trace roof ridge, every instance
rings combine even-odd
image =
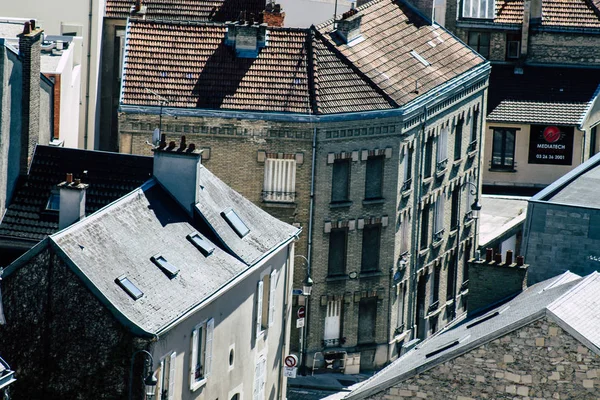
[[[384,1],[388,1],[390,0],[368,0],[367,2],[355,8],[358,12],[365,10],[371,6],[377,3]],[[316,29],[319,30],[331,24],[336,20],[337,20],[337,13],[334,17],[327,20],[317,25],[316,24]],[[391,1],[393,3],[396,1],[392,0]],[[338,15],[343,15],[343,13]],[[314,24],[313,27],[315,27]]]
[[[319,97],[318,68],[318,63],[313,50],[313,43],[315,40],[314,33],[312,24],[307,33],[305,42],[306,50],[308,86],[310,106],[312,113],[316,115],[321,114],[320,110]]]
[[[594,271],[585,277],[578,283],[572,288],[551,303],[545,308],[552,311],[582,290],[589,285],[597,281],[600,275],[597,271]]]
[[[151,18],[139,19],[130,19],[130,23],[154,23],[170,25],[187,26],[195,26],[218,27],[226,27],[227,22],[211,21],[182,20],[174,20],[156,17],[149,17]],[[306,32],[310,30],[310,28],[292,27],[284,27],[268,26],[267,29],[274,31],[301,32]],[[230,22],[236,22],[235,20]]]

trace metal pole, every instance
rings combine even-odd
[[[306,370],[306,356],[307,336],[308,314],[310,296],[305,296],[306,301],[305,302],[305,322],[303,328],[303,343],[304,341],[302,348],[302,362],[301,367],[302,371],[302,375],[305,376],[307,375]]]
[[[133,400],[132,385],[133,378],[134,364],[135,356],[140,353],[145,353],[150,359],[150,365],[153,366],[154,362],[153,363],[153,358],[151,354],[147,351],[142,349],[135,352],[134,352],[131,359],[131,363],[129,381],[129,397],[128,395],[129,400]],[[146,362],[147,364],[147,359]]]

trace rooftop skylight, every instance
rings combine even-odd
[[[250,230],[241,219],[235,212],[232,208],[226,210],[221,213],[222,217],[226,220],[233,230],[237,233],[240,238],[242,238],[248,234]]]
[[[198,248],[204,256],[208,256],[213,253],[214,249],[215,249],[209,241],[204,238],[197,232],[193,232],[186,237],[194,246]]]
[[[143,296],[143,292],[132,282],[124,275],[123,275],[115,279],[115,282],[131,297],[135,300],[139,299]]]
[[[179,271],[180,270],[166,260],[163,256],[159,255],[154,255],[156,256],[151,257],[151,261],[155,263],[165,274],[170,279],[174,278],[178,273]]]

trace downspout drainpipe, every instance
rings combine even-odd
[[[289,305],[288,298],[288,285],[290,265],[293,260],[293,254],[292,250],[293,242],[289,242],[287,250],[287,260],[284,273],[284,302],[282,310],[282,328],[283,338],[282,349],[285,350],[286,349],[288,336],[291,332],[289,332],[287,328],[288,324],[288,309]],[[278,387],[278,394],[277,399],[283,400],[286,396],[282,396],[283,370],[282,366],[279,368]],[[280,361],[283,365],[286,356],[288,355],[282,352],[282,356]]]
[[[89,105],[90,91],[91,69],[91,52],[92,36],[93,0],[89,0],[88,32],[88,38],[87,61],[86,84],[86,92],[85,111],[85,115],[84,122],[85,120],[84,133],[84,149],[88,150],[88,142],[89,120]],[[96,147],[93,145],[92,149]]]
[[[481,175],[482,163],[481,159],[482,153],[484,146],[483,139],[484,141],[484,129],[485,127],[484,120],[486,116],[484,112],[484,102],[486,99],[484,93],[486,92],[482,92],[481,99],[481,113],[480,111],[481,119],[479,125],[479,145],[478,154],[477,177],[477,182],[478,192],[476,198],[481,199],[482,187]],[[479,244],[478,238],[479,234],[479,221],[478,218],[475,222],[475,227],[474,242],[470,249],[473,255],[474,254]],[[472,255],[467,255],[470,257]],[[487,107],[486,110],[487,113]]]
[[[412,277],[411,282],[412,290],[409,290],[409,308],[410,312],[408,316],[408,320],[413,331],[411,340],[417,337],[416,327],[417,295],[417,264],[420,241],[421,218],[419,214],[419,208],[422,189],[422,184],[424,164],[422,147],[426,133],[427,121],[427,107],[423,107],[423,120],[421,132],[417,132],[415,148],[416,157],[415,161],[418,172],[418,179],[414,179],[415,194],[413,200],[413,210],[415,210],[415,215],[412,217],[417,219],[416,224],[413,223],[412,235],[411,270]]]
[[[307,254],[308,263],[307,266],[307,273],[310,277],[311,269],[312,240],[313,221],[314,209],[314,197],[315,177],[316,155],[317,129],[315,126],[313,129],[312,154],[311,177],[310,199],[309,208],[308,235]]]

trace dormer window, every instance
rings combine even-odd
[[[221,213],[222,216],[241,239],[242,238],[247,235],[250,231],[250,230],[236,213],[233,209],[229,208],[231,209],[226,210]]]
[[[465,18],[488,19],[494,19],[494,0],[463,0],[463,11],[462,16]]]
[[[214,252],[215,248],[208,240],[203,237],[197,232],[193,232],[187,236],[187,239],[206,257],[210,255]]]
[[[151,261],[159,267],[165,274],[169,279],[173,279],[178,273],[179,269],[174,266],[174,265],[170,263],[161,255],[156,255],[152,257],[151,256]]]

